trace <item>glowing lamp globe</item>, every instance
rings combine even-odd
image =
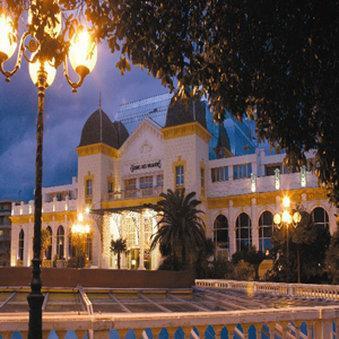
[[[48,61],[43,61],[43,68],[46,74],[46,82],[48,88],[53,82],[55,78],[56,74],[56,68]],[[29,63],[29,72],[32,82],[36,85],[37,85],[39,80],[38,78],[42,63],[38,58],[35,62]],[[33,58],[34,60],[34,56],[33,54]]]
[[[284,211],[282,214],[282,222],[287,224],[291,224],[292,222],[292,218],[291,214],[287,211]]]
[[[87,223],[85,226],[84,224],[84,232],[85,234],[89,234],[90,232],[90,227]]]
[[[273,218],[273,220],[274,224],[279,225],[281,222],[281,217],[279,213],[276,213]]]
[[[295,224],[296,222],[296,224],[300,222],[302,218],[301,214],[299,212],[295,212],[293,215],[293,220]]]
[[[291,203],[290,198],[287,196],[286,195],[283,199],[282,204],[284,208],[289,208]]]
[[[84,218],[83,214],[81,213],[79,213],[77,217],[77,218],[79,222],[83,222]]]
[[[85,77],[87,75],[94,69],[97,59],[97,47],[90,34],[88,31],[82,28],[72,36],[69,52],[69,57],[71,65],[75,72],[81,76]]]
[[[1,14],[0,17],[0,62],[2,62],[8,60],[14,53],[17,46],[17,35],[12,21],[9,17],[4,15],[5,14]]]

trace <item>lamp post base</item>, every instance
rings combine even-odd
[[[29,306],[29,330],[28,339],[42,339],[42,306],[44,301],[44,297],[41,292],[39,292],[35,293],[33,292],[29,294],[27,298]]]

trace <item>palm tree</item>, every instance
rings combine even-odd
[[[121,265],[121,254],[125,252],[126,252],[127,249],[126,240],[122,238],[119,238],[119,239],[111,241],[111,246],[110,248],[113,253],[117,254],[118,264],[118,269],[120,269]]]
[[[205,226],[204,222],[200,216],[204,212],[196,208],[202,203],[195,198],[196,193],[192,192],[186,195],[184,190],[178,190],[174,192],[168,189],[167,193],[161,193],[160,196],[162,198],[157,204],[150,206],[157,212],[160,217],[158,224],[157,232],[152,236],[151,251],[158,245],[162,255],[172,258],[173,262],[181,262],[182,266],[191,268],[193,258],[206,243]]]

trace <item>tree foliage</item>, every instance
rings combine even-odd
[[[172,90],[177,89],[180,95],[205,94],[217,120],[223,120],[226,109],[241,119],[244,112],[256,120],[259,137],[268,139],[271,145],[286,149],[288,156],[286,163],[297,168],[305,161],[305,152],[316,149],[316,172],[320,180],[327,188],[332,201],[339,205],[339,158],[337,133],[339,122],[337,89],[338,85],[338,58],[336,46],[339,28],[337,16],[339,9],[338,1],[307,0],[298,2],[291,0],[268,1],[228,0],[222,1],[200,0],[154,0],[146,1],[124,0],[60,0],[61,7],[69,15],[85,16],[94,29],[98,40],[105,39],[113,53],[118,53],[120,57],[117,66],[123,73],[130,68],[129,62],[145,68]],[[39,1],[35,12],[36,22],[46,24],[48,15],[56,11],[52,0]],[[4,0],[3,5],[17,16],[30,4],[28,0]],[[57,50],[62,54],[67,50],[66,35],[55,42],[50,41],[42,50],[47,54]],[[45,36],[41,26],[32,24],[29,29],[40,38]]]
[[[171,190],[167,190],[167,193],[160,193],[161,200],[157,204],[149,206],[159,214],[158,228],[157,232],[152,236],[151,251],[158,245],[162,254],[168,256],[173,261],[173,265],[185,268],[192,268],[195,259],[200,250],[206,246],[205,224],[201,217],[202,211],[197,208],[202,203],[195,198],[196,193],[192,192],[186,195],[184,190],[178,190],[174,192]]]
[[[52,240],[52,238],[50,232],[49,233],[48,229],[45,228],[41,230],[41,258],[43,258],[45,257],[45,253],[49,246],[51,246]]]
[[[118,268],[119,270],[121,267],[121,254],[126,252],[127,251],[127,247],[126,240],[122,238],[117,238],[119,239],[113,240],[111,242],[110,250],[115,254],[117,254],[117,258]]]
[[[274,263],[273,269],[271,273],[271,279],[285,282],[289,271],[292,281],[297,281],[299,271],[301,282],[319,282],[326,280],[325,263],[326,252],[329,246],[331,237],[328,229],[322,226],[312,222],[310,215],[306,211],[301,211],[302,219],[295,229],[290,226],[288,234],[289,248],[289,254],[288,259],[286,254],[287,244],[287,233],[285,227],[274,231],[272,236],[273,246],[272,253],[278,258]]]
[[[240,262],[244,262],[249,264],[252,266],[255,273],[255,279],[259,279],[258,272],[259,266],[261,262],[265,259],[265,255],[263,252],[259,251],[256,250],[255,246],[251,246],[250,248],[240,251],[235,252],[232,256],[232,262],[235,266],[236,267]],[[246,267],[242,264],[239,265],[241,271],[241,267]],[[235,279],[238,279],[236,273],[235,275]]]
[[[333,234],[329,248],[326,254],[326,269],[333,284],[339,284],[339,230],[338,230]]]

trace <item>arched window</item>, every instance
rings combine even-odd
[[[45,256],[47,260],[51,260],[52,258],[52,230],[50,226],[49,225],[46,229],[49,235],[49,244],[45,251]]]
[[[65,236],[65,232],[63,226],[60,225],[57,230],[57,259],[63,259],[64,257],[64,250]]]
[[[272,248],[272,244],[271,240],[273,227],[273,217],[272,213],[268,211],[264,211],[261,215],[259,219],[259,250],[264,253],[268,250]]]
[[[19,234],[18,251],[18,260],[19,260],[23,261],[24,257],[24,232],[22,228]]]
[[[229,247],[228,223],[228,222],[227,218],[223,215],[218,215],[214,223],[214,241],[217,250],[220,249],[228,249]]]
[[[316,207],[311,213],[311,217],[314,224],[315,225],[324,227],[326,229],[330,228],[329,227],[329,219],[328,214],[324,208],[320,207]]]
[[[251,221],[249,217],[246,213],[241,213],[238,217],[236,221],[236,247],[237,251],[241,251],[244,250],[249,249],[252,243],[251,226]]]

